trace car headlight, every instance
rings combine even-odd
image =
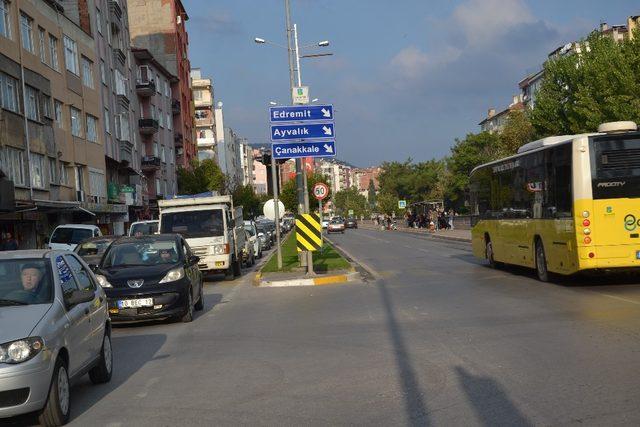
[[[225,254],[225,245],[223,244],[217,244],[219,245],[214,245],[213,249],[215,255],[220,255]]]
[[[169,271],[160,281],[159,283],[167,283],[177,281],[185,277],[184,269],[182,267],[178,267]]]
[[[0,345],[0,363],[16,364],[27,361],[36,356],[44,347],[44,341],[39,337],[31,337],[6,343]]]
[[[95,276],[99,284],[102,288],[111,288],[114,287],[110,284],[105,276],[98,274],[95,275]]]

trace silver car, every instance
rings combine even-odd
[[[110,334],[111,329],[105,294],[87,265],[73,252],[55,250],[22,251],[0,252],[0,419],[38,411],[40,423],[46,425],[63,425],[70,419],[70,380],[88,373],[93,383],[109,382],[112,374],[112,356]]]

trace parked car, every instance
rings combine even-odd
[[[259,224],[263,226],[266,233],[268,237],[270,243],[269,244],[270,247],[275,245],[276,240],[275,231],[275,222],[267,219],[263,219],[257,222],[257,224]]]
[[[204,306],[202,275],[198,267],[199,257],[193,255],[185,239],[178,234],[162,234],[140,237],[122,237],[112,243],[104,255],[96,271],[96,278],[105,291],[108,299],[110,316],[113,321],[132,321],[162,318],[171,318],[189,322],[193,319],[194,310],[202,310]]]
[[[345,222],[345,227],[348,228],[352,228],[357,229],[358,227],[357,219],[353,217],[349,217]]]
[[[149,235],[158,233],[159,225],[159,220],[149,220],[147,221],[140,221],[132,223],[129,228],[128,235],[131,236],[135,236],[136,233],[144,235]]]
[[[329,220],[325,219],[323,219],[321,223],[323,229],[329,228],[328,227],[328,226],[330,222]]]
[[[87,373],[93,383],[104,383],[110,381],[112,374],[111,328],[105,293],[88,267],[77,255],[67,251],[49,250],[0,252],[0,316],[2,327],[0,327],[0,396],[3,396],[0,407],[0,419],[35,412],[39,413],[39,423],[45,425],[63,425],[69,420],[71,405],[69,388],[72,381]]]
[[[79,243],[88,238],[93,237],[101,236],[102,234],[100,230],[96,225],[78,224],[68,224],[64,225],[61,225],[55,228],[48,241],[48,249],[65,250],[73,251]]]
[[[260,239],[258,233],[255,222],[250,220],[248,221],[244,221],[244,225],[245,229],[249,234],[249,240],[253,246],[254,252],[256,258],[262,258],[262,244]]]
[[[344,233],[345,229],[345,224],[343,220],[338,219],[334,219],[329,222],[327,230],[328,233],[332,233],[336,232]]]
[[[259,223],[256,223],[256,227],[258,235],[258,237],[260,240],[262,246],[262,250],[267,250],[271,248],[271,242],[269,234],[264,225]]]
[[[245,241],[244,246],[242,250],[242,256],[243,264],[247,267],[253,266],[255,263],[255,258],[256,256],[254,250],[254,244],[250,240],[251,237],[248,231],[245,228]]]
[[[109,235],[105,236],[93,237],[85,240],[75,247],[74,252],[82,258],[90,267],[98,265],[104,253],[112,242],[116,240],[118,236]]]

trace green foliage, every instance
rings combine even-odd
[[[573,53],[550,60],[544,66],[544,79],[536,98],[536,102],[531,119],[536,132],[539,137],[590,132],[596,131],[599,124],[604,122],[624,120],[640,121],[640,41],[637,36],[633,40],[616,43],[610,37],[594,32],[586,40],[580,43],[580,53]]]
[[[534,129],[529,118],[528,112],[520,110],[512,110],[509,114],[508,118],[504,127],[499,136],[499,143],[492,157],[498,158],[510,156],[516,154],[518,148],[534,139]]]
[[[376,190],[374,181],[370,178],[368,189],[368,200],[370,209],[373,209],[376,205]]]
[[[296,181],[295,178],[286,182],[281,189],[280,198],[287,210],[295,213],[298,211],[297,190]],[[313,210],[316,204],[316,200],[313,195],[312,190],[314,185],[318,182],[322,182],[328,185],[328,181],[324,175],[315,172],[307,174],[307,183],[310,207]]]
[[[380,192],[395,196],[398,199],[404,199],[410,202],[437,199],[442,197],[444,189],[441,180],[445,173],[445,162],[441,160],[432,160],[415,164],[409,159],[404,162],[384,162],[382,165],[382,171],[379,177],[380,183]]]
[[[354,217],[358,217],[367,215],[369,208],[366,197],[358,192],[357,188],[352,187],[348,189],[340,191],[333,195],[332,200],[338,214],[346,217],[349,210],[353,210]]]
[[[389,215],[399,212],[398,203],[398,197],[392,194],[384,192],[378,193],[376,210],[381,213]]]
[[[234,205],[243,207],[243,215],[244,219],[254,218],[262,213],[260,208],[263,203],[262,198],[255,193],[253,186],[248,185],[238,187],[232,192]]]
[[[186,169],[181,167],[177,169],[178,194],[196,194],[209,191],[217,191],[224,194],[226,187],[226,182],[225,177],[215,160],[211,159],[207,159],[202,161],[194,160],[191,165],[191,169]]]

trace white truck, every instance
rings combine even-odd
[[[242,251],[245,241],[245,235],[242,212],[242,207],[234,207],[232,196],[228,195],[213,195],[209,193],[204,195],[184,196],[158,201],[159,211],[160,233],[175,233],[180,234],[185,238],[193,253],[200,258],[198,266],[201,271],[213,273],[224,273],[227,281],[241,274],[242,256]]]

